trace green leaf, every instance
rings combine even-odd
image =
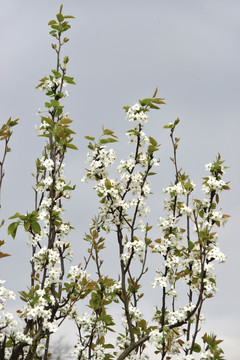
[[[119,141],[118,140],[110,138],[106,138],[108,139],[100,139],[100,143],[103,144],[111,143],[115,142]]]
[[[48,102],[45,102],[45,107],[50,108],[51,108],[52,105]]]
[[[104,348],[109,348],[113,349],[115,347],[111,344],[104,344]]]
[[[50,20],[52,21],[49,21],[48,25],[53,25],[57,23],[55,20]]]
[[[67,83],[72,84],[76,84],[73,79],[75,78],[72,77],[64,76],[64,79]]]
[[[45,137],[50,138],[50,134],[41,134],[37,136],[41,137]]]
[[[12,339],[8,339],[10,340],[6,341],[5,346],[7,348],[11,348],[15,345],[14,344]]]
[[[59,106],[59,102],[56,100],[54,99],[49,102],[51,102],[51,106],[55,107]]]
[[[151,102],[158,104],[165,104],[165,100],[164,102],[165,99],[161,98],[155,98],[151,100],[153,101]]]
[[[66,147],[71,149],[78,150],[78,148],[73,144],[67,144]]]
[[[59,72],[55,70],[51,70],[53,74],[54,74],[57,79],[60,78],[61,78],[62,74],[61,76],[61,72],[60,74]]]
[[[189,241],[188,248],[189,251],[193,250],[194,246],[194,243],[191,241]]]
[[[66,31],[70,28],[72,27],[69,25],[67,25],[63,27],[62,32]]]
[[[200,233],[199,234],[200,238],[205,238],[207,235],[206,231],[202,230],[198,232]]]
[[[106,189],[110,190],[112,186],[111,183],[111,181],[107,178],[105,181],[105,185]]]
[[[39,295],[38,295],[34,297],[32,303],[34,305],[37,303],[40,297]]]
[[[17,229],[19,225],[20,221],[15,222],[11,223],[8,227],[8,234],[12,236],[13,238],[14,239],[16,235]]]
[[[43,120],[48,123],[48,124],[52,126],[53,124],[54,126],[54,124],[53,120],[49,117],[42,117],[42,121]]]
[[[66,134],[76,134],[74,131],[66,127],[65,126],[64,131]]]
[[[142,100],[139,100],[139,102],[142,106],[146,106],[150,105],[153,99],[151,98],[146,98]]]
[[[18,212],[13,215],[14,216],[9,217],[9,219],[19,218],[21,216],[19,212]]]
[[[63,22],[64,20],[64,16],[60,13],[56,15],[57,18],[59,22]]]
[[[86,136],[84,138],[91,141],[94,141],[96,139],[94,137]]]
[[[114,136],[113,133],[114,135],[114,131],[109,129],[104,129],[103,127],[103,134],[106,135]]]
[[[7,125],[10,127],[17,125],[17,124],[19,120],[19,118],[14,120],[13,121],[11,117],[10,117],[7,122]],[[4,124],[1,129],[2,131],[4,127],[5,129],[6,124]]]
[[[60,121],[61,124],[69,124],[73,122],[71,119],[67,118],[62,118]]]
[[[159,109],[161,108],[151,103],[149,106],[151,109]]]
[[[180,121],[180,119],[178,117],[174,122],[174,126],[176,126]]]
[[[111,315],[101,315],[98,319],[98,321],[102,321],[107,325],[114,325],[114,323]]]
[[[58,106],[60,107],[56,108],[55,115],[57,117],[61,115],[63,111],[62,112],[63,106]]]
[[[156,140],[150,136],[149,135],[149,140],[152,145],[156,147],[158,144]]]
[[[127,113],[128,111],[130,107],[131,106],[123,106],[123,108]]]
[[[37,218],[38,214],[38,212],[36,211],[31,211],[33,212],[29,214],[29,216],[32,220],[32,218]]]
[[[31,224],[29,220],[25,221],[24,222],[24,228],[26,232],[30,229],[30,226]]]
[[[195,343],[194,342],[193,351],[199,353],[201,352],[201,346],[199,344]]]
[[[94,150],[94,146],[90,143],[89,143],[88,147],[90,150]]]
[[[64,19],[66,19],[70,18],[75,19],[75,17],[71,15],[66,15],[65,14]]]
[[[52,24],[54,25],[51,25],[52,29],[59,31],[60,31],[60,26],[56,24]],[[55,32],[51,31],[50,34]]]
[[[148,148],[148,153],[151,154],[154,152],[160,150],[158,148],[152,145],[149,145]]]
[[[23,299],[24,298],[26,302],[26,298],[27,300],[30,296],[27,292],[23,291],[19,291],[19,292]]]
[[[53,30],[48,33],[54,37],[57,37],[56,32],[56,30]]]
[[[31,229],[32,229],[34,233],[39,234],[41,233],[41,228],[38,222],[34,221],[32,222],[31,223]]]

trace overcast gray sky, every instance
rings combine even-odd
[[[12,143],[13,152],[9,155],[2,197],[3,215],[6,219],[17,211],[24,212],[33,208],[32,177],[36,157],[40,156],[43,141],[36,136],[35,125],[40,123],[36,113],[39,107],[43,108],[45,98],[35,88],[40,78],[48,74],[55,65],[55,57],[50,45],[47,22],[56,15],[61,3],[64,3],[64,12],[75,16],[69,33],[70,41],[63,51],[70,56],[68,75],[76,78],[77,86],[70,88],[70,96],[66,101],[66,108],[74,122],[73,128],[77,133],[74,143],[79,147],[79,151],[71,153],[67,159],[67,175],[77,187],[76,193],[66,207],[69,211],[67,216],[78,231],[72,235],[75,252],[79,254],[79,243],[97,209],[97,201],[90,185],[81,184],[80,180],[83,175],[86,146],[85,135],[98,135],[102,124],[115,130],[117,134],[123,134],[128,128],[122,106],[134,104],[138,99],[151,96],[158,85],[160,96],[166,99],[167,105],[160,111],[152,114],[148,130],[163,145],[160,150],[161,162],[158,179],[153,181],[155,198],[160,202],[153,204],[152,216],[154,221],[162,214],[161,189],[167,186],[173,175],[173,170],[169,161],[170,150],[167,132],[162,130],[163,125],[180,117],[181,121],[178,132],[180,138],[179,159],[181,165],[198,185],[204,173],[204,164],[212,161],[219,151],[229,167],[226,176],[231,182],[231,191],[223,195],[222,207],[225,213],[232,215],[231,219],[221,234],[220,244],[228,259],[226,263],[217,268],[219,291],[214,299],[206,304],[204,313],[207,317],[206,329],[217,333],[220,338],[225,340],[223,346],[227,359],[239,360],[240,327],[239,322],[239,262],[240,244],[239,237],[240,199],[239,182],[240,178],[239,163],[240,148],[239,144],[240,46],[240,0],[234,0],[88,0],[40,0],[10,0],[1,2],[0,22],[1,44],[0,70],[1,82],[0,93],[1,99],[0,118],[3,123],[11,115],[22,119],[15,131]],[[16,291],[21,290],[29,283],[28,274],[30,253],[26,246],[26,235],[21,231],[14,241],[4,235],[6,242],[5,250],[13,255],[1,262],[0,278],[8,280],[5,286]],[[120,154],[125,148],[123,135],[117,147]]]

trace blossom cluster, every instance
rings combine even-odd
[[[125,246],[125,252],[121,255],[121,259],[123,260],[126,265],[131,255],[133,256],[133,259],[137,256],[140,261],[143,261],[146,249],[146,244],[140,239],[136,238],[135,240],[131,241],[126,241]]]
[[[44,149],[42,158],[37,160],[35,198],[36,210],[31,214],[22,215],[16,214],[13,218],[20,218],[11,228],[12,235],[21,221],[28,233],[28,245],[32,247],[31,265],[32,269],[30,290],[19,292],[26,305],[18,312],[26,324],[25,330],[20,332],[13,316],[5,311],[5,303],[7,299],[14,298],[14,294],[3,287],[3,282],[0,283],[0,345],[7,341],[10,345],[4,352],[4,358],[11,359],[12,349],[17,344],[23,344],[21,356],[26,359],[34,342],[36,356],[46,357],[46,340],[49,335],[56,332],[63,321],[68,318],[75,322],[79,335],[78,340],[71,353],[72,357],[79,360],[102,360],[119,356],[127,347],[145,339],[141,345],[127,356],[128,360],[148,360],[150,356],[144,353],[144,345],[153,345],[158,353],[178,359],[193,360],[192,351],[193,343],[189,340],[191,324],[195,323],[197,335],[199,323],[204,320],[204,316],[195,313],[204,300],[213,296],[216,290],[216,279],[214,271],[214,260],[225,262],[225,256],[218,247],[218,236],[212,227],[224,225],[228,217],[218,210],[219,193],[229,187],[222,177],[225,168],[218,156],[216,162],[207,164],[205,169],[211,173],[204,180],[202,188],[204,200],[192,199],[192,194],[196,185],[189,177],[177,169],[176,156],[178,138],[173,139],[173,131],[178,121],[169,124],[174,148],[175,182],[163,190],[165,197],[164,204],[165,216],[158,219],[158,227],[161,233],[154,245],[148,237],[149,225],[142,220],[151,212],[146,202],[151,191],[150,175],[154,175],[151,169],[160,164],[155,155],[159,146],[154,138],[146,135],[143,129],[149,118],[147,114],[150,108],[157,108],[154,104],[161,104],[161,99],[145,99],[130,107],[126,107],[126,117],[134,125],[126,134],[130,143],[135,145],[135,150],[125,160],[121,160],[116,168],[119,179],[111,178],[108,169],[116,163],[116,152],[105,145],[116,141],[116,137],[111,130],[103,128],[103,134],[96,143],[95,138],[87,137],[90,141],[89,148],[92,152],[87,154],[87,174],[82,181],[95,181],[94,189],[100,200],[99,214],[96,227],[91,228],[89,258],[85,259],[85,267],[72,266],[66,271],[65,260],[72,260],[73,255],[70,242],[67,238],[71,230],[71,224],[63,220],[62,200],[70,198],[73,188],[66,181],[64,171],[64,155],[68,147],[75,149],[70,135],[74,133],[67,125],[72,122],[64,112],[58,100],[68,95],[62,93],[62,88],[72,79],[65,81],[65,67],[61,67],[62,74],[55,70],[50,77],[41,79],[40,87],[51,99],[45,105],[49,109],[48,116],[41,116],[40,134],[50,139]],[[141,287],[140,280],[147,270],[145,266],[149,247],[163,258],[151,286],[161,291],[163,301],[161,310],[156,306],[152,321],[157,325],[149,326],[137,302],[144,296],[137,291]],[[107,233],[112,230],[117,231],[121,272],[117,281],[102,275],[101,268],[103,261],[99,259],[99,251],[104,248],[103,240],[98,238],[99,228]],[[115,349],[111,343],[107,345],[105,337],[115,323],[107,312],[107,306],[114,301],[123,303],[122,325],[125,332],[117,337]],[[178,281],[183,282],[188,290],[188,297],[186,306],[178,306]],[[91,312],[80,314],[76,301],[86,298],[89,294]],[[98,280],[94,282],[86,269],[90,260],[96,263]],[[208,359],[211,354],[207,351],[201,351],[201,359]],[[137,231],[144,235],[144,239],[135,235]],[[139,261],[134,268],[131,261],[135,259]],[[188,340],[182,341],[185,336],[188,331]]]
[[[62,196],[68,199],[71,197],[71,187],[66,184],[64,171],[65,165],[60,159],[55,159],[55,163],[46,153],[39,161],[38,168],[42,175],[41,180],[37,185],[37,190],[39,193],[43,193],[49,189],[54,185],[54,190],[60,192]],[[51,199],[47,198],[44,198],[41,204],[41,209],[48,208],[50,204]],[[55,204],[54,211],[61,212],[62,210]],[[52,171],[55,170],[54,183],[53,185],[53,177]]]
[[[150,210],[146,203],[147,196],[151,193],[150,183],[147,178],[150,170],[153,166],[159,166],[158,160],[149,153],[148,149],[144,149],[145,145],[149,144],[149,139],[142,130],[143,123],[147,121],[147,116],[140,105],[136,104],[127,110],[127,116],[130,121],[137,119],[140,124],[127,132],[127,136],[131,139],[131,142],[137,142],[137,151],[135,154],[131,153],[127,160],[121,160],[117,167],[117,171],[120,176],[119,180],[109,178],[107,168],[113,165],[116,159],[115,151],[111,149],[107,150],[104,145],[95,143],[92,147],[92,153],[87,155],[87,164],[88,166],[87,175],[82,181],[93,180],[97,181],[94,188],[101,199],[101,205],[99,209],[99,215],[101,219],[104,230],[109,232],[113,224],[117,226],[128,227],[132,220],[134,212],[137,211],[138,218],[147,215]]]
[[[69,94],[61,89],[68,83],[74,83],[72,78],[65,76],[67,59],[65,57],[63,67],[59,63],[57,68],[62,70],[60,74],[57,70],[52,70],[53,75],[41,79],[38,87],[50,98],[45,104],[47,115],[41,116],[40,135],[48,139],[43,151],[42,157],[36,161],[35,209],[32,213],[23,215],[17,213],[12,217],[18,220],[11,224],[8,229],[9,234],[15,237],[18,225],[23,225],[28,235],[27,244],[32,247],[31,270],[31,287],[26,291],[21,291],[20,296],[25,305],[18,313],[20,317],[25,323],[25,327],[21,330],[13,316],[5,311],[5,301],[10,298],[14,298],[14,293],[7,291],[0,283],[0,293],[1,297],[0,304],[1,310],[0,323],[0,354],[4,356],[4,359],[21,358],[25,359],[29,357],[33,348],[37,356],[46,357],[46,338],[52,333],[57,331],[61,322],[70,314],[74,302],[81,295],[83,299],[88,291],[86,287],[89,281],[89,275],[80,269],[70,268],[69,274],[66,274],[65,259],[72,260],[73,253],[68,238],[71,228],[70,223],[63,220],[62,200],[70,198],[73,187],[66,183],[64,171],[64,158],[67,148],[77,149],[71,142],[73,131],[69,128],[70,120],[67,113],[63,113],[63,107],[59,101]],[[59,13],[59,19],[63,19],[63,15]]]
[[[40,83],[38,87],[39,87],[41,91],[48,95],[50,95],[53,91],[53,93],[60,92],[63,98],[69,95],[68,91],[65,91],[65,93],[62,93],[62,87],[66,87],[67,83],[66,81],[59,72],[55,71],[52,73],[54,74],[47,77],[42,78]]]
[[[225,181],[221,180],[223,179],[217,180],[214,176],[210,175],[205,183],[202,187],[202,189],[205,194],[209,194],[212,190],[220,191],[224,190],[224,189],[226,185]]]
[[[130,106],[128,110],[126,116],[129,121],[138,121],[140,124],[147,123],[149,118],[145,111],[143,110],[146,110],[137,103],[131,107]]]
[[[160,286],[166,295],[176,299],[178,295],[176,289],[176,282],[181,279],[189,287],[191,294],[196,293],[197,297],[202,292],[205,297],[211,297],[216,291],[216,278],[214,270],[214,260],[221,262],[225,262],[225,256],[218,247],[218,233],[212,230],[217,223],[217,226],[224,225],[229,215],[223,215],[220,211],[216,211],[216,207],[219,201],[218,193],[228,188],[227,183],[222,180],[221,176],[225,172],[219,157],[214,164],[207,164],[205,168],[211,175],[205,178],[202,189],[205,196],[209,195],[202,200],[192,199],[192,206],[189,205],[190,196],[196,185],[185,176],[179,176],[177,182],[164,190],[164,193],[168,195],[170,199],[165,199],[164,204],[164,208],[169,214],[164,218],[160,217],[158,225],[164,235],[161,238],[157,239],[155,245],[151,247],[153,252],[161,254],[164,258],[161,268],[157,268],[155,280],[152,284],[153,287]],[[190,312],[193,311],[196,305],[190,303],[186,306],[173,311],[165,310],[165,322],[169,325],[173,325],[185,320]],[[168,354],[179,354],[181,347],[188,355],[177,357],[175,359],[196,359],[191,355],[192,343],[179,346],[179,343],[171,338],[171,349]],[[150,343],[154,343],[161,350],[165,340],[163,334],[157,330],[152,330],[150,337]],[[155,314],[153,319],[157,321],[161,324],[163,313],[156,308]],[[188,218],[188,229],[184,229],[180,227],[181,219],[184,215]],[[207,359],[211,351],[201,351],[201,359]],[[204,321],[204,317],[202,313],[197,321]],[[184,242],[186,230],[187,232],[187,246]],[[196,236],[197,240],[193,241],[191,236]],[[193,322],[197,319],[193,316],[190,321]],[[180,336],[180,330],[178,327],[178,336]],[[193,224],[190,231],[190,224]]]
[[[0,342],[4,341],[5,333],[10,334],[12,331],[17,329],[17,323],[12,314],[6,311],[6,304],[7,300],[11,299],[15,299],[16,297],[13,291],[6,289],[3,285],[5,281],[1,280],[0,281],[0,329]],[[4,329],[3,333],[1,330]]]
[[[114,164],[116,157],[115,151],[112,149],[106,150],[106,146],[104,145],[98,145],[94,150],[91,155],[89,152],[87,155],[87,161],[88,169],[87,178],[83,177],[82,181],[92,180],[96,180],[105,178],[109,175],[108,174],[106,169]]]
[[[77,359],[79,358],[85,360],[89,359],[89,352],[88,348],[89,344],[89,338],[91,337],[92,341],[94,341],[105,335],[107,331],[106,325],[103,321],[99,320],[94,312],[91,314],[85,313],[81,316],[77,316],[77,309],[75,308],[71,313],[71,314],[75,321],[81,333],[81,337],[71,352],[71,356]],[[98,344],[93,347],[92,353],[92,358],[97,360],[98,359],[104,359],[105,355],[104,348],[102,345]]]

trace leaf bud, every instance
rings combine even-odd
[[[69,62],[69,57],[67,56],[65,56],[63,60],[63,63],[66,64]]]

